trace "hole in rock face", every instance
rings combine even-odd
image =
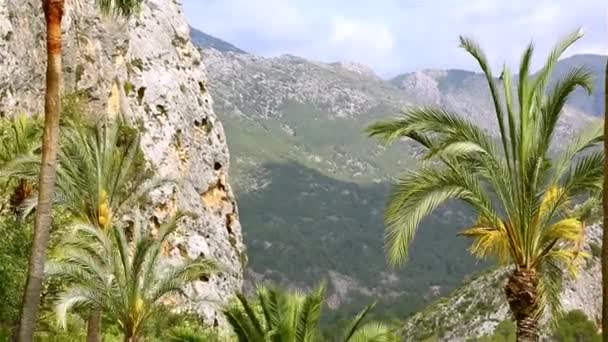
[[[137,91],[137,98],[139,105],[142,105],[146,90],[146,87],[140,87]]]
[[[205,133],[209,133],[212,129],[212,126],[207,117],[206,117],[199,120],[195,120],[194,123],[195,127],[196,127],[203,130]]]
[[[161,226],[161,223],[158,217],[154,215],[149,219],[151,224],[157,229]]]
[[[222,167],[221,163],[217,162],[215,162],[214,165],[214,169],[215,171],[219,171]]]

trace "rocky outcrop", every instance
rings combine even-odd
[[[417,104],[443,107],[460,114],[484,128],[498,133],[494,107],[485,76],[482,74],[469,71],[453,69],[445,70],[438,70],[428,69],[400,75],[394,78],[390,82],[401,90],[408,96],[416,99]],[[594,113],[585,110],[590,102],[597,102],[598,93],[594,93],[592,97],[578,89],[569,99],[561,116],[557,132],[561,137],[568,138],[574,133],[583,129],[594,122]],[[564,60],[559,63],[555,75],[560,75],[565,64],[569,63],[578,66],[583,65],[591,70],[597,70],[597,60],[585,60],[581,55],[570,58],[575,61]],[[497,83],[501,92],[504,86],[498,78]],[[517,93],[514,87],[513,94]]]
[[[173,243],[173,252],[181,257],[195,258],[199,256],[215,259],[223,266],[222,274],[195,283],[190,290],[192,295],[184,307],[194,308],[211,322],[221,320],[213,303],[221,303],[241,287],[245,257],[236,202],[228,181],[229,158],[224,131],[212,108],[212,100],[207,90],[207,75],[199,53],[191,44],[189,27],[184,17],[180,0],[146,0],[140,14],[130,20],[100,17],[93,1],[68,1],[64,23],[64,88],[66,93],[78,92],[87,97],[90,112],[122,116],[142,130],[142,148],[150,166],[159,177],[177,179],[177,185],[165,187],[153,194],[154,214],[160,221],[178,209],[195,213],[199,217],[184,223]],[[40,0],[0,0],[0,115],[10,115],[21,112],[42,113],[45,60],[44,24]]]
[[[352,119],[362,116],[369,111],[379,107],[390,107],[396,111],[408,103],[399,90],[381,79],[366,67],[352,63],[338,63],[328,64],[310,61],[299,57],[288,55],[272,58],[266,58],[248,54],[229,52],[223,52],[206,47],[201,50],[208,65],[214,69],[210,76],[214,81],[213,90],[219,105],[229,113],[237,114],[264,119],[280,119],[283,114],[283,108],[290,103],[310,103],[316,110],[325,112],[330,118]]]

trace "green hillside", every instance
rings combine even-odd
[[[393,178],[421,162],[419,149],[407,141],[388,148],[365,136],[364,129],[373,121],[398,115],[400,108],[413,104],[433,104],[451,107],[491,130],[494,126],[485,82],[478,73],[458,70],[429,70],[398,76],[391,80],[383,80],[362,66],[338,63],[324,64],[288,55],[274,58],[268,58],[201,48],[209,75],[209,89],[214,99],[214,108],[226,129],[232,162],[232,182],[235,186],[249,259],[247,281],[252,282],[271,281],[287,286],[310,289],[323,279],[329,284],[329,307],[334,310],[333,320],[352,313],[366,303],[381,298],[379,312],[391,317],[405,317],[461,285],[472,275],[485,268],[485,264],[473,259],[467,252],[468,241],[455,235],[474,219],[464,207],[451,204],[424,223],[414,243],[412,257],[403,269],[391,269],[386,265],[383,247],[383,210]],[[559,134],[568,135],[591,122],[594,116],[581,113],[581,105],[567,109]]]

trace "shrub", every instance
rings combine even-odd
[[[557,321],[556,327],[554,330],[553,336],[555,341],[564,342],[592,342],[601,341],[601,338],[598,334],[598,330],[595,324],[589,320],[585,313],[580,310],[574,310],[567,313]]]

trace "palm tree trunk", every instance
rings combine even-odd
[[[23,299],[21,317],[18,335],[18,342],[32,342],[33,336],[39,311],[40,297],[44,273],[44,265],[46,257],[46,250],[50,234],[52,198],[56,175],[56,161],[58,138],[59,121],[61,110],[62,53],[62,34],[61,25],[64,9],[64,0],[42,0],[47,28],[47,64],[45,106],[45,125],[42,146],[42,161],[39,179],[39,195],[35,221],[35,229],[27,280]]]
[[[538,276],[535,269],[516,268],[511,275],[505,287],[505,292],[509,306],[517,324],[517,342],[538,342],[540,337],[538,319],[539,300],[538,293]]]
[[[125,334],[124,338],[124,342],[140,342],[141,340],[140,336],[128,334]]]
[[[608,234],[607,230],[608,224],[608,139],[605,138],[608,137],[608,61],[605,73],[605,113],[604,136],[604,155],[605,153],[603,176],[604,174],[603,195],[603,212],[604,216],[603,223],[603,243],[601,259],[602,259],[602,287],[603,293],[602,316],[602,325],[603,341],[608,342]]]
[[[87,342],[101,342],[101,331],[102,319],[101,310],[97,309],[92,309],[89,315],[87,324]]]

